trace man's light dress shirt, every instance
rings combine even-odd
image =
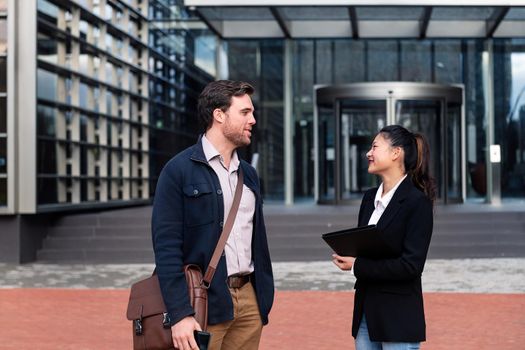
[[[248,274],[254,271],[253,261],[251,255],[251,247],[253,227],[253,220],[255,209],[255,194],[244,184],[241,200],[236,218],[231,232],[228,238],[224,251],[226,258],[228,276],[239,274]],[[224,225],[232,205],[238,178],[237,172],[239,167],[240,161],[236,151],[233,152],[230,164],[229,169],[225,166],[223,157],[220,154],[207,138],[203,134],[202,139],[203,148],[206,159],[217,175],[220,183],[222,195],[224,203],[224,217],[223,221]]]

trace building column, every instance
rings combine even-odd
[[[36,111],[37,99],[37,10],[37,0],[28,0],[26,1],[17,1],[14,9],[16,33],[15,43],[16,47],[14,57],[16,61],[15,80],[15,104],[14,112],[16,121],[14,137],[16,182],[14,186],[17,198],[15,212],[26,214],[36,213],[37,191],[37,168],[37,159],[36,155],[37,143],[37,115]]]
[[[491,151],[494,149],[495,134],[494,121],[494,86],[493,63],[494,65],[493,41],[490,39],[486,41],[486,50],[482,54],[483,87],[485,104],[485,115],[487,128],[486,131],[486,166],[487,188],[486,201],[491,204],[501,204],[501,194],[500,161],[495,162],[494,156]],[[495,148],[499,150],[500,147]]]
[[[294,201],[294,159],[293,146],[294,132],[293,127],[294,123],[292,109],[293,100],[292,69],[292,42],[289,38],[285,40],[284,55],[284,151],[284,173],[285,177],[284,181],[285,193],[285,205],[293,205]]]

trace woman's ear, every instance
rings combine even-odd
[[[400,158],[402,154],[403,151],[401,147],[394,147],[392,153],[392,160],[394,160],[394,161]]]

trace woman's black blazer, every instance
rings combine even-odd
[[[419,342],[425,340],[425,322],[421,278],[431,238],[433,226],[433,207],[429,198],[416,188],[408,176],[400,185],[377,224],[378,228],[396,253],[390,257],[382,259],[371,259],[358,256],[353,267],[356,278],[352,334],[355,338],[364,311],[371,341],[398,342]],[[377,188],[366,191],[359,212],[359,226],[366,226],[374,210],[374,201]]]

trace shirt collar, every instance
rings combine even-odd
[[[380,185],[376,193],[374,204],[375,208],[377,208],[380,202],[384,209],[385,208],[386,208],[391,200],[397,189],[403,181],[407,176],[406,173],[391,190],[383,196],[382,197],[383,187],[383,183]]]
[[[207,138],[204,133],[202,136],[202,145],[205,157],[208,163],[217,156],[223,166],[224,166],[223,159],[219,152]],[[230,172],[237,171],[240,163],[236,150],[233,150],[232,157],[230,163]]]

